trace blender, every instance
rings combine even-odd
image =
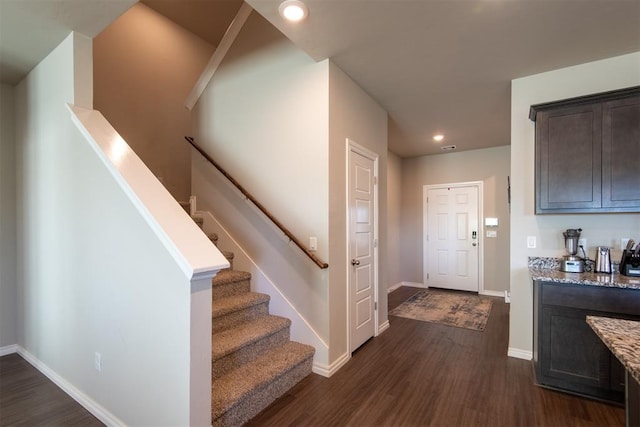
[[[568,272],[573,272],[580,273],[584,272],[584,265],[585,267],[584,259],[577,256],[576,255],[578,251],[578,243],[582,229],[567,229],[563,234],[565,241],[565,248],[569,255],[564,256],[561,265],[561,271]]]

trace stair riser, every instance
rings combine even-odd
[[[234,282],[221,285],[215,284],[212,289],[213,299],[223,298],[248,292],[250,292],[250,280],[241,280],[243,281]]]
[[[239,366],[250,361],[260,354],[285,343],[289,341],[290,337],[290,330],[288,326],[270,335],[262,338],[239,349],[223,357],[212,361],[212,375],[214,380],[222,376]],[[215,340],[212,344],[215,348]]]
[[[268,300],[263,303],[259,304],[217,317],[214,316],[212,320],[212,327],[213,333],[215,333],[234,327],[240,324],[269,314],[268,305]]]
[[[212,427],[218,427],[239,426],[248,421],[284,394],[295,385],[311,373],[313,357],[310,357],[286,372],[274,381],[269,383],[262,387],[253,391],[237,404],[224,413],[212,420]]]

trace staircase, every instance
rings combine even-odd
[[[233,253],[222,251],[232,266],[228,269],[220,271],[212,281],[213,298],[212,305],[212,409],[211,420],[212,426],[238,426],[247,422],[305,377],[311,373],[314,347],[290,341],[290,320],[269,314],[269,296],[250,291],[251,273],[233,270]],[[194,220],[202,229],[203,219],[195,215]],[[209,235],[212,242],[217,245],[217,235]]]

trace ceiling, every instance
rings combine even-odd
[[[442,153],[441,146],[455,145],[459,151],[510,144],[510,81],[515,78],[633,52],[640,51],[640,0],[306,0],[310,16],[300,24],[285,23],[277,13],[278,0],[248,0],[249,4],[316,60],[330,58],[380,104],[389,114],[390,149],[402,157]],[[0,0],[0,77],[4,83],[15,84],[73,29],[93,37],[136,1],[129,0]],[[217,44],[239,6],[240,0],[142,0],[145,4],[213,44]],[[445,140],[437,144],[431,139],[434,133],[444,133]]]

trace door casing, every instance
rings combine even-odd
[[[346,267],[345,272],[347,280],[346,292],[347,310],[347,344],[348,354],[352,353],[351,344],[351,325],[354,320],[351,308],[351,289],[350,270],[351,266],[350,259],[350,217],[349,194],[351,182],[350,181],[350,153],[355,152],[374,161],[374,176],[376,181],[374,185],[374,210],[373,214],[374,224],[374,242],[373,249],[374,269],[373,274],[374,312],[374,336],[378,336],[379,332],[379,309],[377,306],[379,298],[378,296],[379,286],[379,259],[378,255],[379,229],[378,225],[379,221],[379,203],[378,184],[377,180],[379,175],[379,155],[352,140],[347,137],[346,142],[346,193],[345,197],[346,201],[346,252],[347,258],[345,263]]]

